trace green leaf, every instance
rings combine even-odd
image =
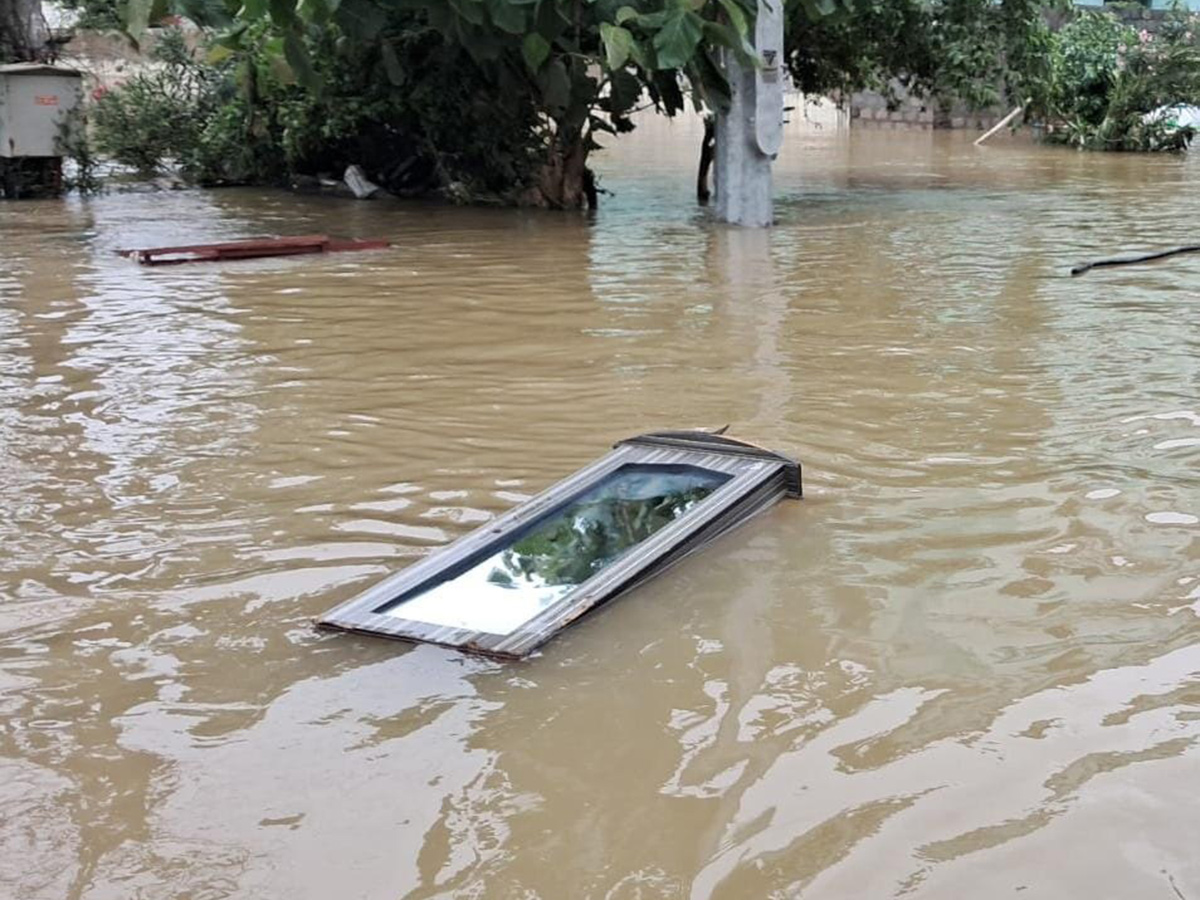
[[[213,41],[214,46],[218,45],[227,48],[236,52],[242,49],[242,38],[248,27],[247,23],[244,21],[216,35]]]
[[[724,10],[729,21],[729,23],[739,36],[744,37],[748,35],[748,23],[744,12],[735,0],[719,0],[720,4]]]
[[[525,62],[531,73],[537,73],[549,55],[551,49],[550,44],[538,33],[529,33],[522,43],[522,54]]]
[[[703,34],[709,43],[735,50],[740,49],[741,40],[730,27],[716,22],[705,21],[702,27]]]
[[[815,20],[830,16],[838,12],[838,6],[835,0],[801,0],[803,7],[809,18]]]
[[[430,25],[435,31],[447,36],[451,36],[455,34],[457,19],[456,12],[446,3],[440,3],[430,7],[426,11]],[[372,9],[379,9],[368,0],[364,0]]]
[[[288,31],[284,36],[283,50],[286,61],[302,85],[311,89],[319,89],[321,85],[321,80],[312,65],[308,52],[298,34],[294,31]]]
[[[238,14],[238,19],[254,21],[263,18],[267,13],[268,5],[266,0],[244,0],[243,6]]]
[[[395,86],[403,86],[406,81],[406,76],[403,68],[396,54],[393,44],[389,41],[384,41],[381,45],[381,56],[385,71],[391,84]]]
[[[568,107],[571,97],[571,82],[565,66],[561,59],[554,59],[543,71],[538,77],[538,81],[545,105],[552,110],[561,111]]]
[[[284,56],[284,46],[282,38],[275,37],[265,41],[263,47],[263,58],[270,75],[282,84],[291,85],[297,83],[297,75]]]
[[[473,26],[460,19],[456,23],[456,33],[458,41],[476,61],[496,60],[503,48],[503,34],[488,26]]]
[[[165,4],[160,0],[130,0],[126,12],[126,31],[135,44],[145,33],[150,24],[154,23],[166,13]]]
[[[701,39],[703,21],[699,16],[687,9],[677,7],[670,11],[658,32],[654,35],[653,44],[657,51],[659,69],[676,69],[682,67],[688,63]]]
[[[760,62],[756,51],[746,38],[739,35],[730,27],[716,22],[706,21],[703,26],[704,35],[710,45],[726,47],[734,51],[741,61],[749,65],[756,65]]]
[[[318,24],[324,24],[328,22],[331,16],[331,10],[324,0],[298,0],[297,10],[302,20]]]
[[[268,4],[271,20],[277,25],[283,27],[290,26],[295,20],[295,0],[268,0]]]
[[[348,36],[364,42],[374,40],[386,24],[386,15],[380,7],[370,0],[342,0],[336,11],[336,22]]]
[[[633,36],[627,29],[607,23],[600,23],[600,29],[601,37],[605,48],[606,60],[609,69],[615,71],[623,68],[632,53],[635,42]]]
[[[625,114],[634,107],[641,98],[643,87],[639,78],[627,70],[622,70],[613,73],[610,84],[609,101],[609,111],[617,116]]]
[[[485,20],[484,10],[482,4],[471,0],[449,0],[450,7],[463,19],[473,25],[482,25]]]
[[[487,0],[487,7],[492,22],[497,28],[512,34],[522,34],[525,30],[525,13],[522,7],[509,0]]]
[[[630,56],[637,65],[648,71],[652,68],[650,61],[651,57],[650,48],[635,40],[630,49]]]
[[[543,0],[534,7],[534,21],[530,31],[538,33],[548,42],[553,45],[565,31],[573,26],[573,20],[566,17],[563,5],[553,0]]]
[[[670,117],[684,108],[684,98],[679,83],[677,74],[672,71],[660,71],[655,73],[651,82],[653,98],[662,111]]]
[[[233,56],[234,52],[229,46],[215,43],[209,47],[204,60],[210,65],[216,66]]]
[[[730,87],[723,71],[714,61],[708,52],[703,52],[697,55],[696,68],[705,102],[712,109],[719,112],[727,111],[732,99]]]
[[[630,6],[621,6],[618,10],[615,16],[615,24],[622,25],[629,20],[637,18],[639,14],[637,10]]]

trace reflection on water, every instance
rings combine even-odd
[[[1148,159],[900,132],[837,132],[798,121],[779,165],[780,226],[763,233],[707,226],[690,199],[700,127],[685,123],[637,131],[602,161],[606,203],[594,218],[304,198],[268,191],[188,192],[0,205],[0,896],[33,899],[475,897],[571,898],[1200,897],[1196,781],[1200,768],[1200,341],[1193,323],[1200,257],[1067,277],[1078,261],[1184,243],[1200,197],[1200,156]],[[773,510],[574,627],[520,666],[473,659],[449,650],[313,632],[312,617],[521,501],[631,432],[724,423],[805,461],[806,500]],[[113,256],[119,246],[179,244],[274,232],[390,238],[381,253],[150,270]]]
[[[385,611],[391,615],[419,622],[507,635],[600,571],[625,552],[674,521],[732,476],[688,465],[625,464],[559,511],[550,513],[513,537],[517,538],[455,576],[402,597]]]

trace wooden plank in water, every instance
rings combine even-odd
[[[268,238],[231,242],[120,250],[117,254],[134,260],[143,265],[171,265],[187,263],[276,257],[331,252],[340,252],[386,248],[390,244],[382,240],[354,240],[336,241],[324,234],[281,238]]]

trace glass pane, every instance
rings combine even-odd
[[[688,465],[628,464],[617,469],[592,488],[545,515],[469,562],[468,568],[431,585],[418,587],[379,612],[411,620],[496,634],[508,634],[618,558],[623,553],[675,520],[733,476]]]

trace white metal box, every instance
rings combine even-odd
[[[36,63],[19,63],[0,66],[0,158],[61,156],[60,139],[63,126],[69,123],[69,116],[82,100],[82,78],[80,73],[72,69]]]

